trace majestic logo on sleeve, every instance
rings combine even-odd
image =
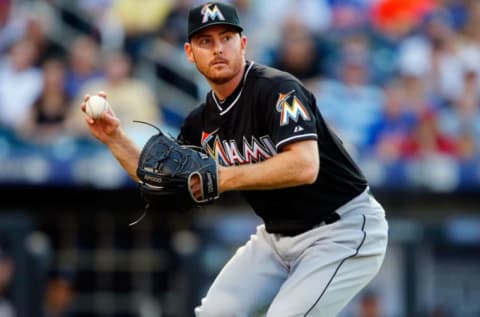
[[[293,90],[285,94],[279,92],[279,97],[276,103],[276,109],[280,114],[280,125],[283,126],[288,125],[291,119],[292,120],[297,123],[300,116],[304,121],[311,121],[310,115],[300,100],[293,94],[296,90]]]
[[[201,144],[205,151],[220,164],[225,166],[234,165],[239,165],[253,163],[266,160],[277,153],[274,145],[269,136],[265,136],[258,138],[252,136],[250,139],[243,137],[241,144],[237,144],[237,140],[220,140],[219,136],[214,134],[218,133],[218,129],[210,133],[204,132],[202,134]]]
[[[203,17],[202,19],[202,23],[206,23],[209,19],[213,21],[217,19],[218,19],[224,22],[225,18],[224,16],[216,4],[213,8],[210,8],[211,4],[212,3],[208,3],[202,8],[201,13]]]

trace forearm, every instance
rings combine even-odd
[[[140,150],[137,146],[123,131],[119,129],[110,139],[106,144],[115,158],[134,181],[138,181],[139,180],[136,173],[139,158],[140,154]]]
[[[270,159],[256,164],[226,167],[220,168],[220,191],[223,192],[234,190],[255,190],[276,189],[309,184],[315,181],[318,174],[319,165],[318,156],[314,155],[299,155],[296,153],[282,152]]]

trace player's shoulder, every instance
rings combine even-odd
[[[202,119],[205,107],[205,103],[200,103],[202,104],[199,104],[188,113],[185,118],[182,125],[182,129],[194,129],[198,128],[199,123],[203,120]]]
[[[186,115],[185,120],[185,121],[198,120],[201,116],[205,107],[205,103],[199,103]]]
[[[300,80],[293,75],[285,71],[269,66],[261,64],[255,63],[252,67],[252,69],[249,75],[251,79],[250,83],[254,89],[258,89],[263,91],[268,90],[275,90],[293,86],[298,87],[304,89],[304,86]]]
[[[197,106],[193,109],[190,112],[185,118],[181,126],[179,134],[177,138],[178,142],[182,144],[199,145],[195,142],[199,140],[198,134],[198,131],[201,131],[201,119],[203,111],[206,105],[202,103]]]
[[[255,63],[253,66],[251,71],[252,77],[259,81],[275,82],[292,81],[300,83],[300,81],[296,77],[289,73],[273,67],[262,64]]]

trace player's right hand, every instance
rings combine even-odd
[[[80,107],[82,112],[84,113],[85,120],[87,124],[92,135],[96,138],[103,143],[108,143],[116,134],[120,132],[120,121],[110,106],[106,111],[103,112],[101,117],[99,120],[95,120],[86,114],[86,103],[89,99],[90,95],[85,95]],[[97,95],[107,99],[107,93],[101,91],[97,93]]]

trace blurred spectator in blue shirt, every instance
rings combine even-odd
[[[98,43],[94,38],[86,35],[81,35],[73,40],[68,53],[68,63],[66,79],[66,84],[67,94],[70,99],[76,97],[86,81],[97,78],[103,78],[103,72],[100,66],[101,62],[101,51]]]
[[[328,35],[340,36],[341,37],[349,34],[352,32],[358,32],[359,30],[366,31],[369,23],[369,6],[371,5],[370,1],[358,0],[331,0],[329,1],[331,8],[331,20],[328,32]]]
[[[370,153],[381,160],[388,162],[395,161],[401,158],[402,154],[402,146],[411,135],[418,120],[417,116],[404,105],[404,91],[398,81],[394,81],[386,86],[385,91],[385,99],[383,103],[382,115],[376,123],[371,126],[369,145],[371,148]]]
[[[313,90],[317,98],[317,103],[326,120],[331,124],[333,129],[341,136],[352,155],[359,154],[366,149],[371,138],[369,134],[371,126],[376,123],[381,115],[383,99],[383,91],[377,86],[371,84],[369,75],[368,50],[368,44],[363,37],[355,36],[347,39],[342,49],[342,58],[338,64],[338,79],[328,80],[323,80],[320,84],[313,88]]]

